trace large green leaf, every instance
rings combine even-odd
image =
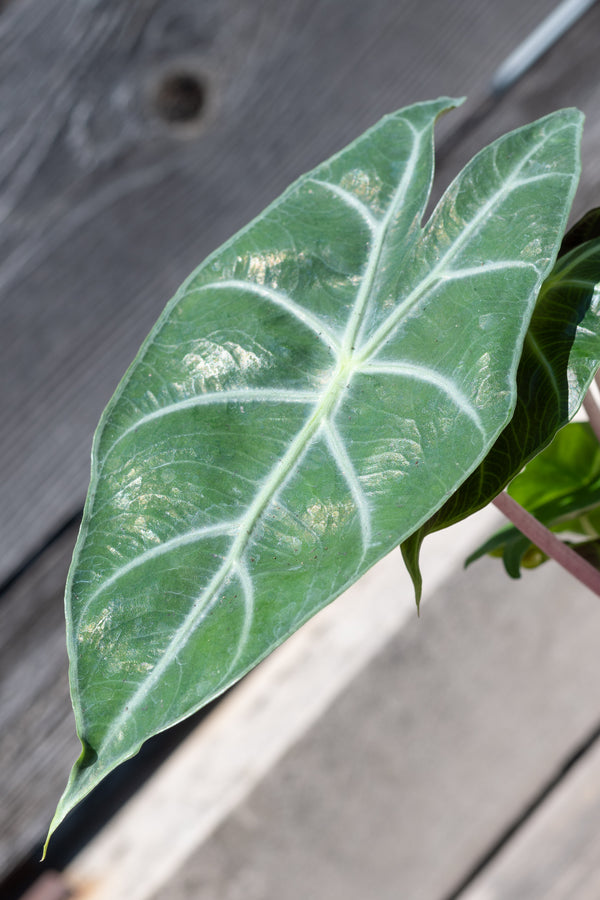
[[[576,233],[584,235],[579,223],[565,239],[565,244],[574,247],[560,258],[543,286],[529,327],[517,376],[518,398],[513,418],[498,438],[488,454],[452,497],[401,545],[403,557],[413,579],[418,604],[422,583],[418,560],[421,544],[428,534],[452,525],[487,505],[515,477],[525,464],[551,442],[555,435],[576,413],[600,363],[600,319],[598,312],[600,293],[600,238],[577,244]]]
[[[221,693],[432,514],[480,461],[513,413],[515,375],[526,328],[541,284],[554,262],[578,175],[581,113],[566,109],[503,137],[472,160],[448,190],[429,222],[421,228],[433,174],[433,122],[454,102],[443,98],[389,115],[354,144],[307,175],[193,273],[167,307],[105,411],[94,442],[90,492],[68,582],[66,602],[71,689],[83,752],[74,768],[51,828],[118,763],[135,754],[146,737],[170,726]]]
[[[554,532],[585,536],[593,541],[584,541],[586,555],[600,535],[600,445],[589,423],[571,423],[560,431],[549,446],[532,460],[508,487],[508,493],[543,524]],[[508,574],[515,578],[520,577],[520,566],[533,567],[548,559],[515,526],[507,526],[490,538],[467,558],[466,566],[487,553],[502,556]],[[572,544],[577,550],[578,544]]]

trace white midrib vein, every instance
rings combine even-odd
[[[295,403],[315,403],[319,398],[319,394],[313,390],[303,390],[268,388],[249,388],[229,389],[204,393],[163,405],[149,413],[145,414],[123,430],[104,453],[103,462],[107,459],[119,443],[129,435],[151,422],[165,417],[173,413],[202,406],[224,403],[234,403],[241,404],[254,402]]]
[[[449,261],[461,248],[498,201],[518,183],[518,174],[527,162],[545,143],[545,137],[521,160],[509,179],[488,200],[426,277],[382,324],[370,340],[358,351],[353,348],[372,288],[390,222],[397,211],[412,179],[422,137],[429,129],[417,133],[413,126],[407,123],[416,136],[409,162],[384,218],[374,234],[373,243],[359,292],[345,332],[337,364],[327,388],[307,421],[260,488],[246,513],[239,521],[239,530],[221,566],[193,605],[185,620],[175,633],[167,649],[131,697],[126,707],[107,730],[104,743],[109,745],[122,729],[133,708],[138,706],[149,696],[167,668],[171,665],[213,606],[220,591],[232,577],[238,576],[243,591],[245,576],[239,575],[243,566],[243,555],[256,525],[263,513],[294,469],[317,433],[333,414],[343,391],[356,371],[363,367],[380,349],[405,313],[438,280]],[[334,432],[329,433],[329,443],[335,447],[337,439]],[[248,632],[249,626],[247,615],[243,631]]]

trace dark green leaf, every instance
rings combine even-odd
[[[590,210],[576,223],[571,227],[562,240],[558,256],[559,258],[587,242],[596,239],[600,238],[600,208],[598,207]]]

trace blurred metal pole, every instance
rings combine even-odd
[[[567,30],[590,8],[595,4],[596,0],[563,0],[550,15],[546,17],[534,31],[516,48],[498,68],[492,77],[491,87],[493,94],[502,94],[518,81],[535,62],[562,37]]]

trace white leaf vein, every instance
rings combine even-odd
[[[316,391],[272,388],[241,388],[243,389],[207,392],[200,394],[162,406],[144,415],[137,419],[120,433],[109,448],[105,451],[104,458],[108,457],[119,443],[130,434],[149,423],[178,412],[201,406],[230,403],[242,404],[249,403],[269,403],[316,404],[321,397]]]
[[[221,281],[211,282],[188,291],[188,295],[216,290],[231,290],[249,294],[253,294],[283,309],[305,326],[311,330],[332,350],[339,352],[340,344],[338,337],[331,330],[325,322],[305,307],[296,302],[284,292],[255,282],[238,279],[225,279]]]
[[[195,543],[211,537],[234,534],[239,526],[237,521],[221,522],[215,524],[189,530],[180,534],[175,537],[160,543],[139,554],[127,563],[119,567],[92,592],[82,608],[82,616],[96,598],[128,573],[150,561],[170,552],[178,549],[191,543]]]
[[[470,400],[460,388],[449,377],[437,372],[432,368],[405,362],[399,363],[391,362],[369,363],[362,366],[359,371],[365,374],[384,374],[405,377],[429,383],[437,387],[450,398],[454,405],[472,421],[485,440],[486,433],[478,411]]]
[[[504,271],[508,269],[520,269],[533,270],[539,275],[539,269],[534,263],[520,260],[501,260],[503,261],[486,262],[480,265],[476,266],[465,267],[460,269],[448,269],[439,276],[444,282],[457,279],[469,278],[495,271]]]
[[[371,512],[370,505],[361,484],[352,461],[346,449],[345,444],[337,428],[331,420],[327,420],[323,426],[323,431],[332,456],[337,466],[344,478],[351,493],[359,517],[364,557],[370,545],[372,537]]]
[[[254,587],[246,563],[240,560],[236,564],[235,569],[242,592],[243,596],[244,617],[235,653],[222,679],[224,682],[234,669],[247,643],[252,625],[254,616]]]
[[[360,201],[356,195],[336,184],[324,181],[315,178],[311,178],[306,181],[316,185],[332,193],[341,199],[344,204],[357,212],[363,219],[373,234],[378,231],[380,224],[367,205]]]

